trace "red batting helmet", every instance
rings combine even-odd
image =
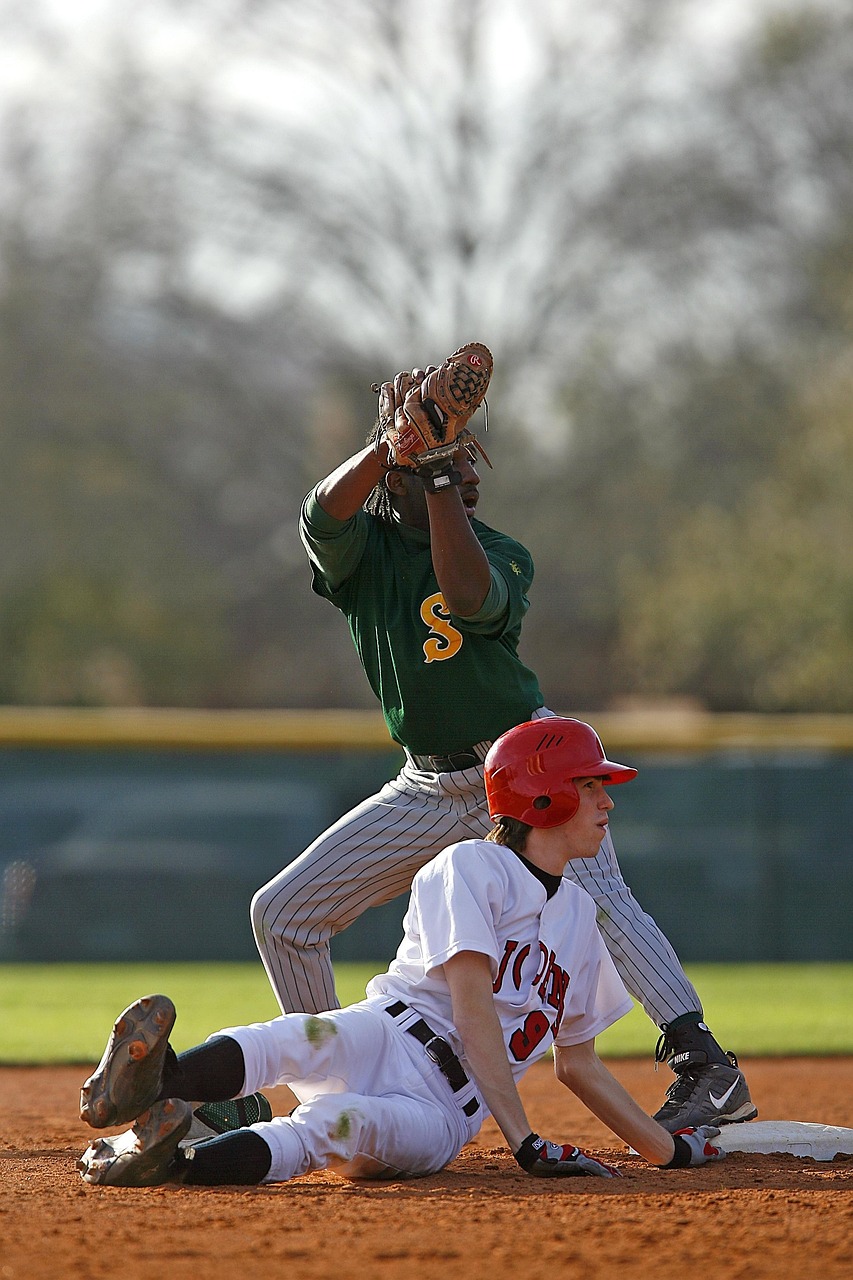
[[[511,817],[537,828],[555,827],[569,820],[577,811],[581,800],[573,779],[581,777],[602,777],[611,784],[624,783],[636,777],[638,770],[607,760],[600,740],[590,725],[574,719],[557,717],[544,717],[513,727],[494,742],[485,760],[485,783],[490,817]]]

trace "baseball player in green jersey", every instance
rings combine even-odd
[[[535,675],[518,658],[518,643],[533,576],[532,556],[517,541],[476,519],[480,482],[473,445],[463,445],[453,457],[453,481],[437,491],[409,468],[394,466],[377,421],[366,446],[325,477],[304,500],[299,529],[313,572],[313,589],[344,613],[363,669],[380,703],[391,736],[407,756],[399,775],[340,819],[253,897],[252,924],[259,951],[282,1011],[312,1013],[338,1007],[328,942],[364,911],[408,891],[417,871],[453,841],[482,837],[490,828],[482,765],[492,741],[514,725],[549,715]],[[655,1118],[669,1130],[752,1119],[758,1113],[734,1056],[721,1048],[703,1021],[702,1005],[668,940],[637,902],[623,879],[608,831],[596,857],[572,861],[564,872],[595,899],[600,929],[621,978],[661,1032],[655,1057],[668,1061],[676,1076]],[[415,397],[429,369],[399,374],[381,389],[392,410]]]

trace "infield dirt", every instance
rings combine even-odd
[[[575,1275],[583,1280],[677,1275],[764,1280],[849,1280],[853,1273],[853,1155],[823,1163],[797,1157],[732,1154],[718,1165],[663,1173],[633,1156],[557,1083],[548,1064],[538,1064],[521,1084],[532,1126],[555,1140],[574,1141],[620,1167],[624,1178],[535,1181],[516,1168],[492,1121],[442,1174],[410,1182],[354,1185],[329,1172],[312,1174],[286,1185],[222,1190],[170,1187],[136,1190],[84,1186],[74,1164],[92,1133],[77,1118],[78,1090],[88,1071],[83,1068],[0,1068],[0,1280],[99,1280],[103,1277],[226,1280],[291,1280],[410,1280],[422,1274],[449,1280],[496,1280]],[[762,1119],[792,1119],[853,1127],[853,1059],[748,1059],[743,1064]],[[671,1076],[647,1060],[616,1060],[609,1066],[646,1109],[655,1111]],[[270,1092],[276,1114],[290,1110],[290,1093],[281,1088]]]

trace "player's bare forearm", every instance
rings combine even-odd
[[[372,446],[368,446],[340,465],[317,486],[316,494],[318,503],[327,514],[338,520],[348,520],[360,509],[374,487],[379,483],[384,473],[379,459]]]
[[[491,572],[488,560],[466,514],[459,490],[454,486],[448,490],[433,494],[427,494],[427,506],[429,519],[431,555],[436,577],[449,611],[461,617],[471,616],[477,612],[485,600],[491,584]]]
[[[444,964],[444,972],[451,993],[454,1021],[463,1043],[466,1058],[484,1100],[513,1152],[517,1151],[531,1130],[509,1066],[502,1030],[494,1005],[490,957],[477,952],[460,952]]]
[[[609,1128],[652,1164],[663,1166],[672,1159],[674,1148],[672,1136],[640,1108],[632,1097],[615,1078],[596,1054],[593,1040],[582,1044],[568,1047],[557,1046],[554,1051],[556,1076]]]

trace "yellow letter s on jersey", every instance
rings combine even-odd
[[[437,592],[424,600],[420,609],[420,615],[425,624],[430,628],[430,635],[423,645],[426,662],[443,661],[453,657],[459,650],[463,642],[463,636],[450,622],[450,614],[441,592]]]

